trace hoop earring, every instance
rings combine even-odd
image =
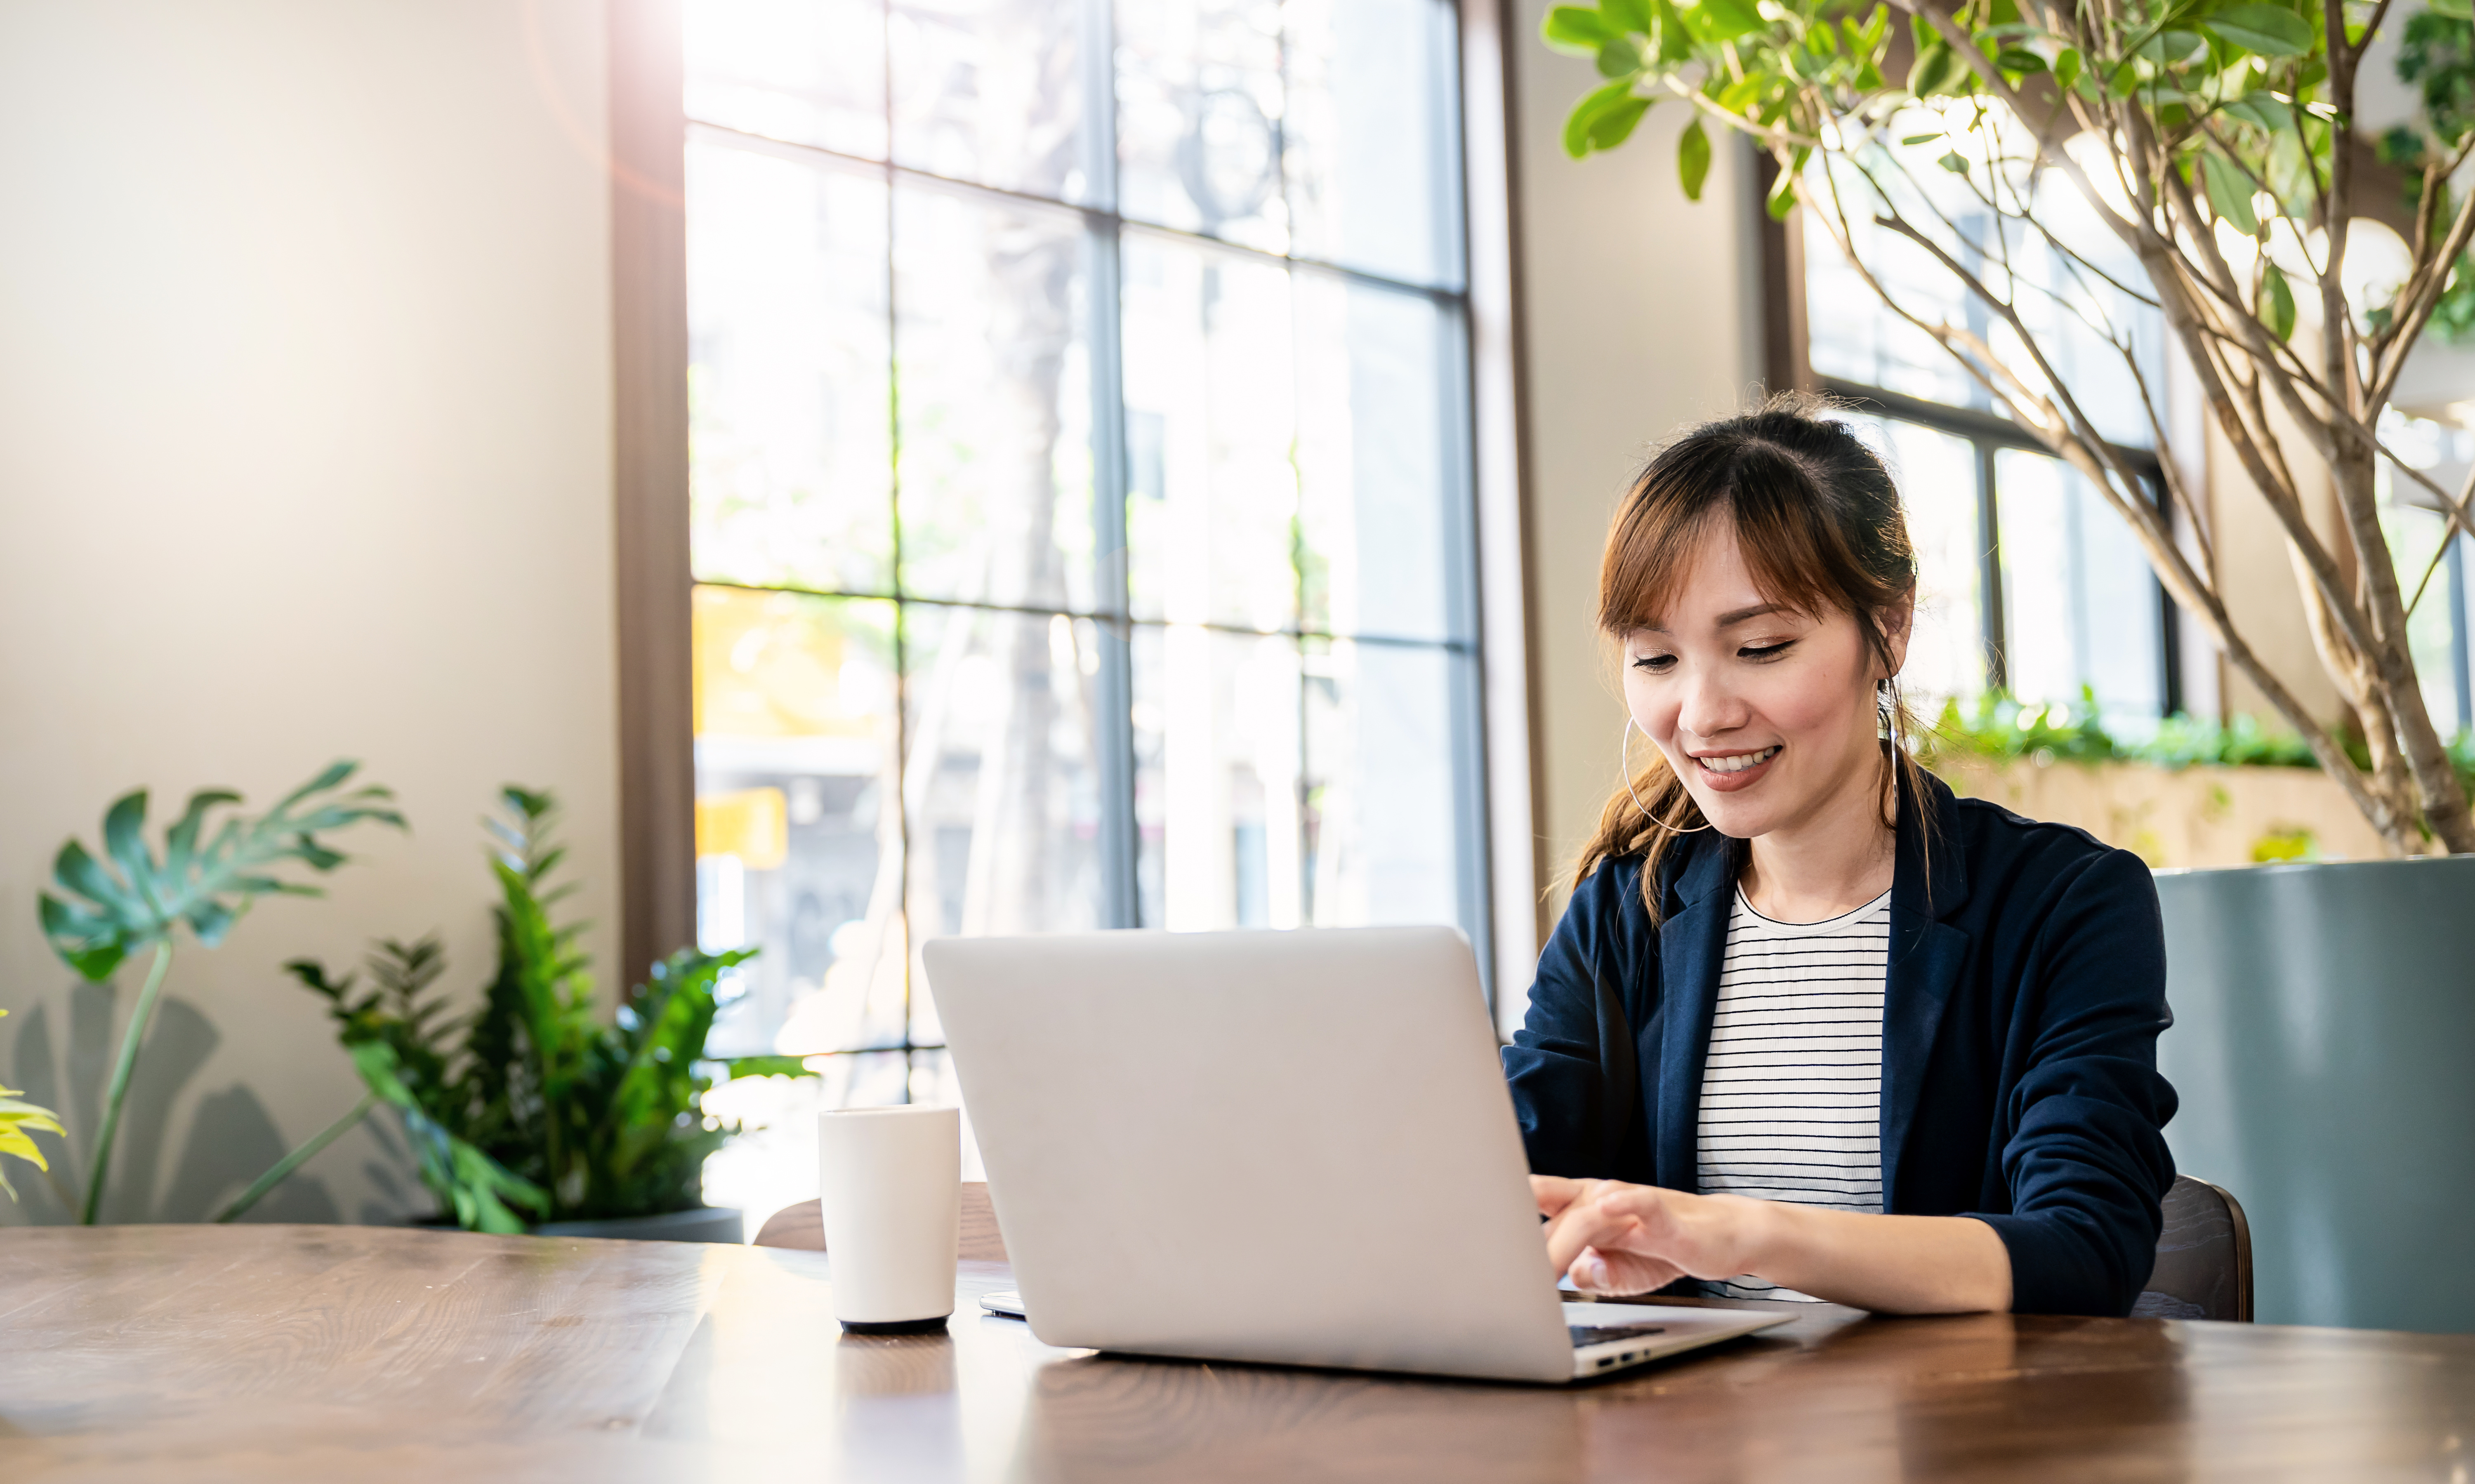
[[[1629,795],[1646,819],[1671,834],[1695,833],[1712,828],[1710,821],[1699,826],[1684,828],[1657,818],[1639,798],[1630,774],[1629,756],[1630,736],[1638,728],[1628,711],[1623,731],[1620,735],[1620,765]]]

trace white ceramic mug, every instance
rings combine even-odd
[[[951,1107],[896,1107],[824,1112],[820,1117],[821,1207],[835,1311],[845,1329],[866,1332],[938,1328],[953,1309],[959,1240],[960,1111]]]

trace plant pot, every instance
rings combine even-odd
[[[541,1236],[739,1244],[745,1240],[743,1211],[730,1207],[697,1207],[683,1210],[643,1216],[549,1223],[532,1229],[532,1234]]]
[[[2159,872],[2174,1025],[2159,1041],[2160,1065],[2182,1098],[2167,1134],[2179,1170],[2227,1187],[2244,1206],[2252,1235],[2259,1321],[2447,1332],[2475,1330],[2475,1267],[2464,1255],[2475,1218],[2475,857]]]

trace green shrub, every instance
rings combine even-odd
[[[1941,761],[1979,758],[2000,761],[2028,758],[2046,762],[2129,762],[2174,769],[2196,766],[2315,767],[2317,764],[2302,739],[2291,733],[2267,731],[2246,714],[2222,724],[2178,713],[2162,720],[2148,739],[2131,743],[2105,731],[2093,693],[2084,687],[2078,703],[2025,704],[1998,691],[1980,697],[1966,709],[1950,700],[1918,741],[1918,757],[1929,767]],[[2475,795],[2475,735],[2461,733],[2448,746],[2463,786]],[[2358,767],[2369,771],[2368,754],[2358,732],[2341,732],[2340,742]]]

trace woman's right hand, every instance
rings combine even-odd
[[[1650,1292],[1685,1276],[1707,1279],[1763,1271],[1764,1236],[1777,1225],[1766,1217],[1779,1209],[1774,1204],[1731,1196],[1704,1196],[1613,1180],[1575,1180],[1532,1176],[1533,1192],[1549,1221],[1546,1232],[1550,1260],[1583,1291],[1607,1297]]]
[[[1638,1229],[1630,1214],[1619,1217],[1601,1210],[1601,1198],[1638,1188],[1620,1181],[1568,1179],[1534,1175],[1531,1179],[1538,1207],[1549,1220],[1546,1231],[1550,1261],[1559,1276],[1571,1276],[1578,1290],[1597,1296],[1615,1297],[1652,1292],[1686,1276],[1683,1269],[1661,1255],[1627,1249],[1622,1240]]]

